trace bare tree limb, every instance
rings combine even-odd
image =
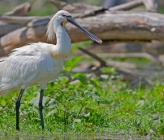
[[[31,5],[29,2],[25,2],[27,3],[24,3],[18,6],[11,11],[0,16],[0,37],[10,32],[20,28],[24,26],[20,25],[21,22],[18,19],[18,18],[14,19],[14,22],[12,22],[13,18],[10,16],[19,16],[19,19],[22,19],[21,18],[20,16],[27,16],[29,11],[30,11]]]
[[[70,4],[66,2],[62,2],[55,0],[50,0],[50,2],[56,6],[59,10],[63,10],[62,9],[71,12],[69,13],[83,14],[87,11],[90,11],[99,9],[101,7],[95,6],[94,6],[86,4],[80,3],[76,3]]]
[[[109,8],[110,11],[123,11],[130,10],[139,6],[144,5],[145,5],[147,11],[152,12],[157,12],[158,4],[157,0],[135,0],[133,1],[128,2],[124,4],[123,4],[113,7]]]
[[[31,4],[28,2],[26,2],[16,7],[11,11],[4,14],[4,15],[9,16],[27,16],[31,8]]]
[[[86,4],[79,3],[75,3],[71,4],[65,2],[61,2],[56,0],[51,0],[49,1],[53,4],[60,10],[62,9],[71,12],[69,13],[73,13],[73,17],[76,18],[82,18],[95,15],[100,12],[104,11],[106,10],[102,7],[94,6]]]
[[[72,13],[74,13],[74,17],[82,17],[80,18],[84,17],[96,15],[96,14],[101,12],[107,10],[102,7],[93,6],[85,4],[77,3],[70,4],[65,2],[61,2],[56,0],[50,0],[50,2],[56,6],[59,10],[63,9],[68,11]],[[158,7],[158,5],[157,0],[133,0],[135,1],[131,1],[114,7],[109,8],[108,10],[111,11],[125,11],[130,10],[139,6],[144,5],[145,5],[145,6],[147,10],[147,11],[152,12],[156,12]]]
[[[1,15],[0,18],[0,20],[7,23],[18,24],[26,24],[31,21],[38,18],[42,18],[40,17],[33,16],[27,17],[15,16],[11,16]]]
[[[107,66],[106,62],[99,57],[95,54],[83,48],[79,48],[79,50],[80,50],[86,54],[90,56],[98,61],[99,61],[101,66]]]
[[[2,22],[0,22],[0,37],[1,37],[6,34],[10,32],[23,27],[22,25],[16,24],[9,24]]]
[[[132,58],[136,57],[141,58],[145,58],[149,59],[154,62],[157,63],[161,63],[160,59],[157,57],[148,53],[104,53],[102,54],[97,54],[100,56],[112,58],[131,58],[132,56]]]
[[[109,8],[110,11],[120,11],[129,10],[137,7],[143,5],[143,4],[142,0],[133,0],[135,1],[131,1],[127,3],[123,4],[113,7]]]
[[[112,61],[113,60],[105,61],[100,58],[100,57],[93,53],[85,49],[81,48],[80,49],[81,51],[93,58],[99,61],[100,62],[100,66],[96,67],[93,69],[88,69],[82,70],[77,68],[72,71],[73,72],[90,73],[101,73],[100,68],[105,66],[105,67],[109,66],[113,66],[117,68],[117,73],[122,76],[122,80],[127,81],[129,82],[129,86],[125,87],[128,88],[129,88],[133,89],[139,86],[143,86],[141,87],[147,86],[151,86],[151,85],[145,78],[130,72],[128,72],[128,69],[132,69],[132,70],[137,68],[137,66],[131,63],[124,62]]]

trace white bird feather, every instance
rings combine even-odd
[[[50,54],[52,53],[52,49],[57,46],[51,44],[43,43],[35,43],[33,44],[27,45],[21,48],[19,48],[15,49],[13,53],[10,56],[0,63],[0,68],[1,66],[0,73],[1,78],[0,85],[0,94],[4,94],[9,91],[14,89],[24,89],[29,86],[37,84],[40,84],[41,88],[45,88],[46,84],[50,81],[54,80],[59,74],[63,66],[64,58],[64,56],[60,58],[58,58],[54,59]]]

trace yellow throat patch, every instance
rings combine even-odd
[[[64,26],[65,25],[67,21],[62,21],[61,24],[61,26]]]

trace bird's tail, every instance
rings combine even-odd
[[[5,86],[2,84],[0,86],[0,96],[4,96],[5,95],[11,91],[15,89],[13,88],[15,87]]]
[[[1,82],[3,73],[4,64],[3,66],[4,62],[3,64],[4,60],[5,59],[0,59],[0,84],[1,86]],[[1,93],[1,89],[0,87],[0,91]],[[1,94],[0,93],[0,95],[1,95]]]
[[[7,90],[3,89],[2,88],[2,82],[3,68],[3,63],[4,59],[2,59],[4,58],[0,59],[0,97],[1,95],[5,95],[9,92]]]

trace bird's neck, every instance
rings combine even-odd
[[[62,54],[68,55],[70,51],[71,43],[70,39],[65,29],[62,25],[58,25],[55,31],[56,32],[56,36],[57,42],[56,46],[59,52],[60,53],[64,53]]]

